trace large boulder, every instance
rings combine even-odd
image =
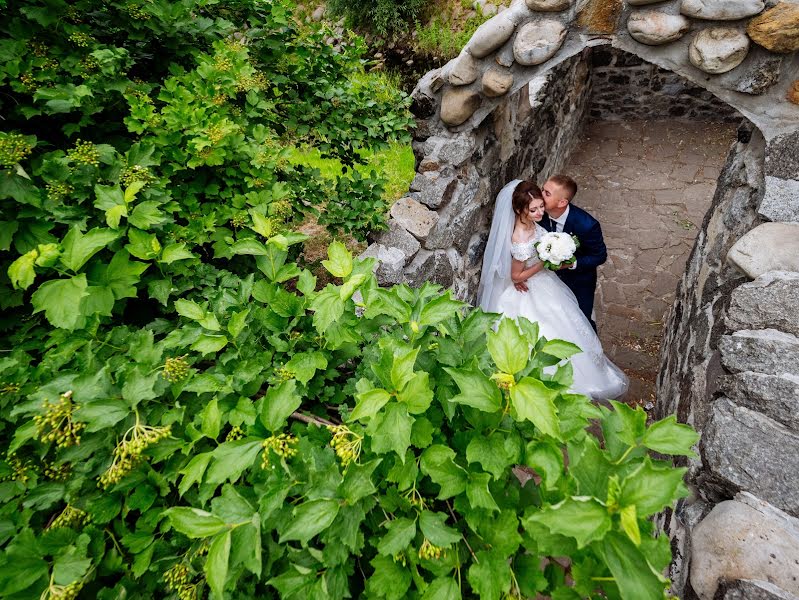
[[[720,27],[712,27],[700,31],[691,42],[689,49],[689,58],[691,63],[700,70],[710,74],[721,74],[732,70],[743,62],[748,52],[750,43],[746,34],[734,28]]]
[[[396,220],[404,229],[415,237],[418,241],[424,241],[439,219],[438,213],[429,209],[425,206],[415,200],[406,197],[399,200],[393,204],[390,212],[392,219]]]
[[[406,263],[411,260],[419,250],[421,246],[420,242],[410,233],[404,227],[397,219],[389,219],[389,230],[378,234],[375,239],[376,243],[389,248],[396,248],[402,251],[406,257]]]
[[[737,20],[753,16],[764,10],[766,3],[762,0],[682,0],[680,11],[687,16],[707,20]]]
[[[632,38],[641,43],[649,45],[660,45],[674,41],[682,37],[690,28],[690,21],[682,15],[671,15],[657,11],[648,10],[632,12],[627,22],[627,28]]]
[[[776,329],[799,336],[799,320],[796,315],[799,304],[799,272],[773,271],[762,275],[753,281],[742,285],[733,290],[726,318],[727,325],[732,329]]]
[[[453,127],[460,125],[467,121],[479,107],[481,102],[480,96],[478,92],[470,89],[460,88],[450,88],[445,91],[442,100],[440,116],[441,120],[447,125]]]
[[[766,187],[764,196],[758,208],[758,213],[765,218],[772,221],[799,222],[799,179],[777,177],[767,174],[765,178]]]
[[[541,64],[547,61],[556,53],[563,43],[567,30],[561,22],[549,19],[541,21],[528,23],[521,27],[514,40],[513,47],[514,57],[517,63],[524,66],[531,66]]]
[[[504,44],[511,37],[517,24],[511,19],[510,10],[496,15],[481,25],[472,36],[467,44],[466,48],[471,55],[476,58],[482,58],[487,56]]]
[[[740,269],[753,279],[769,271],[776,270],[794,271],[799,272],[799,223],[764,223],[749,232],[736,242],[727,254],[727,260]]]
[[[779,82],[783,60],[783,56],[775,56],[763,51],[759,56],[750,56],[745,65],[741,65],[740,74],[734,82],[728,87],[732,90],[753,95],[761,95]]]
[[[799,515],[799,452],[799,434],[779,423],[755,411],[737,405],[723,397],[713,402],[710,418],[703,433],[700,445],[704,470],[699,479],[700,486],[723,497],[741,490],[749,491],[792,515]]]
[[[747,27],[747,32],[750,38],[756,43],[771,51],[781,53],[788,53],[799,50],[799,4],[791,3],[783,1],[750,21]]]
[[[775,594],[784,593],[788,598],[799,593],[799,580],[796,576],[799,563],[799,521],[780,510],[744,492],[736,496],[735,500],[727,500],[715,506],[692,532],[691,586],[701,600],[713,600],[719,587],[724,581],[747,580],[767,580]],[[758,600],[761,596],[753,595],[723,597],[725,600]],[[755,588],[764,586],[760,583]]]
[[[375,274],[381,286],[386,286],[394,285],[401,282],[403,277],[403,271],[408,259],[405,253],[398,248],[388,247],[381,244],[372,244],[361,254],[361,258],[373,257],[377,259],[377,264],[375,268]]]

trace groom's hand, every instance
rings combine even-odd
[[[527,292],[528,288],[525,282],[519,282],[514,284],[516,289],[521,292]]]

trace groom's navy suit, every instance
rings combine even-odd
[[[581,310],[589,320],[596,330],[596,326],[591,317],[597,281],[597,267],[605,262],[607,258],[607,252],[599,222],[584,210],[570,203],[568,216],[563,228],[564,233],[572,234],[577,237],[580,244],[576,252],[576,268],[556,271],[556,273],[575,295]],[[546,214],[540,223],[547,231],[556,231],[556,223]]]

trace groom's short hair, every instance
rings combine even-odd
[[[569,176],[562,174],[556,174],[548,178],[549,180],[558,185],[565,191],[568,197],[569,201],[573,200],[578,190],[577,183]]]

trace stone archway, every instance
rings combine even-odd
[[[746,118],[718,180],[717,191],[700,227],[667,322],[658,380],[658,419],[673,413],[702,432],[698,459],[685,460],[695,497],[662,516],[662,526],[672,539],[675,560],[670,571],[674,592],[683,598],[744,597],[757,593],[780,597],[780,589],[799,596],[799,585],[789,574],[799,557],[799,419],[799,215],[799,3],[756,0],[635,0],[624,6],[613,0],[514,0],[510,7],[485,23],[455,60],[422,78],[414,92],[416,175],[409,194],[392,208],[391,230],[377,237],[366,253],[382,259],[377,273],[384,283],[433,281],[452,288],[459,298],[474,299],[493,199],[505,181],[519,177],[543,177],[562,168],[591,109],[591,53],[610,46],[691,82],[696,102],[684,110],[735,110]],[[648,110],[657,103],[640,103],[626,108]],[[767,579],[769,584],[738,580]]]

